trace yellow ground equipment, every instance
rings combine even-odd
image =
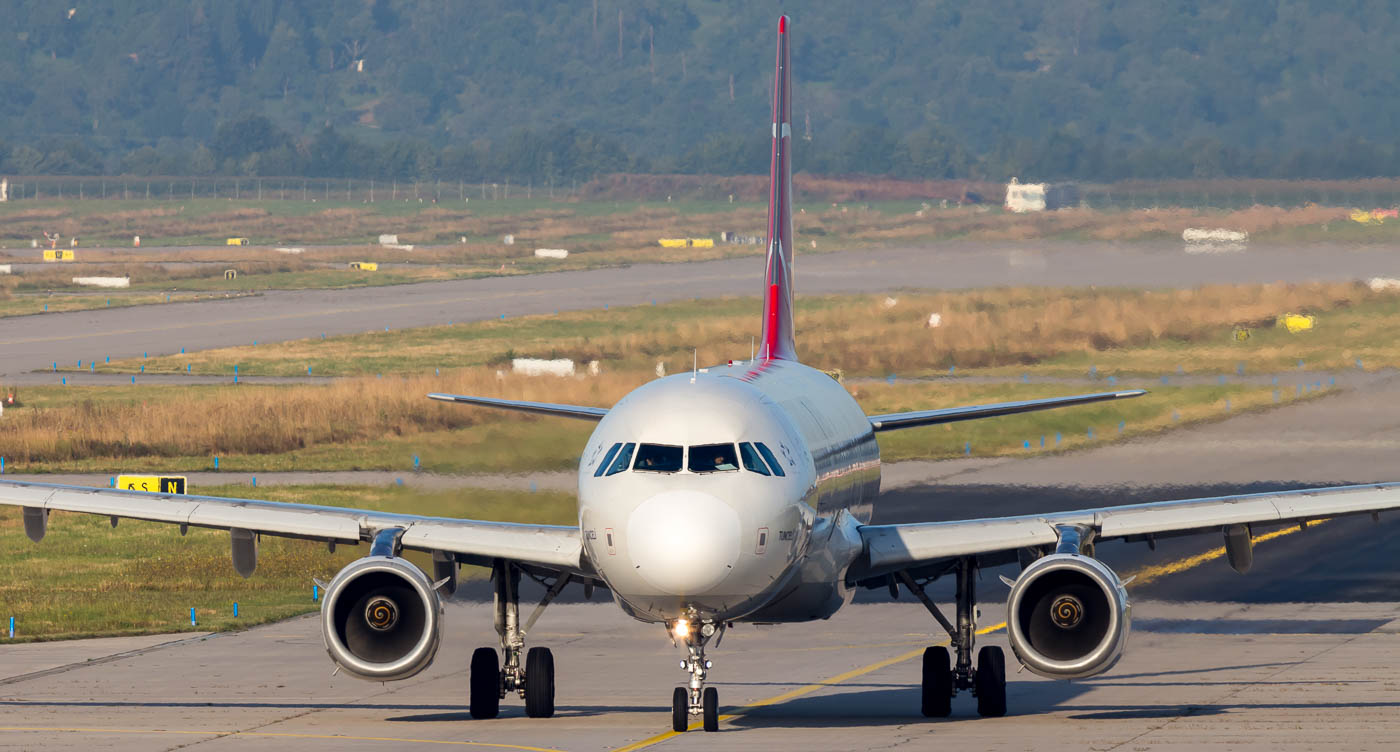
[[[1286,313],[1278,318],[1277,323],[1278,327],[1285,328],[1291,333],[1296,333],[1312,330],[1315,325],[1315,317],[1310,315],[1303,315],[1292,313]]]
[[[245,246],[249,245],[249,241],[247,238],[237,237],[231,237],[226,240],[226,245],[233,246]]]

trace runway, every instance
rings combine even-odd
[[[0,318],[0,380],[8,381],[19,374],[92,359],[131,357],[291,339],[511,316],[662,302],[682,298],[757,294],[761,291],[762,256],[683,264],[645,264],[619,268],[337,290],[271,291],[256,297]],[[1181,287],[1212,283],[1331,280],[1400,276],[1400,255],[1369,247],[1255,245],[1239,253],[1205,255],[1185,253],[1179,243],[1036,242],[994,243],[953,241],[932,246],[797,255],[797,294],[866,293],[908,288],[947,289],[1005,285]]]

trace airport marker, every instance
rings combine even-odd
[[[400,476],[400,478],[396,478],[396,485],[401,486],[399,487],[403,486],[403,480]]]
[[[1304,368],[1304,362],[1301,358],[1297,362],[1297,368],[1300,369],[1300,370]]]
[[[313,602],[319,601],[319,590],[317,585],[313,584]]]
[[[952,375],[955,373],[956,366],[952,364],[949,368],[949,374]]]
[[[143,359],[146,358],[148,358],[148,352],[144,352],[143,350]]]
[[[143,374],[144,374],[144,368],[145,368],[144,364],[140,366],[140,373]]]
[[[53,371],[56,372],[57,370],[57,366],[56,362],[57,361],[53,362]]]
[[[420,459],[418,455],[413,455],[412,460],[413,458],[413,463],[415,471],[418,471],[420,468]]]
[[[887,384],[892,385],[896,382],[896,376],[893,374],[888,374],[886,378]]]
[[[1061,432],[1057,432],[1055,436],[1055,443],[1058,445],[1062,440],[1062,436]]]
[[[1023,441],[1023,448],[1028,450],[1031,446],[1030,442],[1028,439]]]
[[[81,368],[81,363],[82,363],[81,359],[78,359],[76,366],[77,368]]]
[[[131,383],[134,384],[136,383],[136,379],[134,375],[132,375],[131,378]]]
[[[1329,378],[1329,386],[1335,386],[1335,376]]]
[[[1029,383],[1029,374],[1027,373],[1023,373],[1022,378],[1022,383]]]
[[[435,368],[435,376],[441,375],[440,374],[440,370],[439,368]]]
[[[191,374],[192,364],[187,363],[187,374]]]
[[[196,618],[196,612],[194,607],[190,607],[190,620],[191,626],[196,626],[197,623]]]
[[[105,362],[109,364],[110,364],[110,355],[109,355],[105,357]]]
[[[1094,430],[1092,427],[1088,427],[1087,433],[1088,439],[1092,440],[1095,438],[1094,434]]]
[[[109,487],[114,488],[116,487],[115,478],[115,476],[111,476],[113,477],[109,477]]]
[[[505,320],[506,317],[504,313],[500,314],[500,320]]]
[[[1120,434],[1124,431],[1125,427],[1125,421],[1121,420],[1118,426],[1118,431]]]
[[[970,442],[965,444],[964,452],[965,456],[971,456],[971,447]]]
[[[233,606],[233,617],[236,618],[238,617],[238,603],[234,601]]]
[[[15,635],[15,617],[11,616],[9,619],[9,638],[13,639]]]
[[[1089,375],[1091,378],[1097,376],[1097,369],[1096,365],[1091,365],[1089,371]]]
[[[1273,386],[1277,386],[1279,380],[1277,375],[1273,375],[1271,382]]]
[[[216,472],[219,468],[219,459],[218,455],[213,457],[214,465],[214,469]]]
[[[185,347],[182,346],[180,352],[181,354],[185,354],[186,350]]]
[[[95,373],[95,362],[90,362],[90,372]]]
[[[0,455],[0,474],[4,474],[4,457]]]
[[[251,483],[252,487],[256,488],[257,486],[257,481],[256,476],[252,476],[251,479]]]
[[[1043,435],[1040,438],[1040,447],[1043,448],[1046,446],[1046,437],[1047,436]]]
[[[1363,362],[1361,358],[1357,358],[1355,361],[1355,366],[1358,370],[1363,369]]]
[[[66,387],[66,377],[63,377],[61,380],[62,385],[65,385]]]
[[[44,312],[47,312],[48,310],[48,303],[44,304]]]
[[[307,375],[310,376],[312,375],[312,366],[308,365],[307,370]]]

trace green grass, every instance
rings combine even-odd
[[[0,619],[16,618],[16,641],[194,631],[220,631],[239,629],[314,611],[312,577],[328,581],[345,563],[366,553],[366,546],[341,546],[333,555],[319,542],[262,537],[257,573],[245,580],[232,571],[227,532],[192,529],[183,538],[174,525],[125,520],[114,530],[105,517],[57,512],[50,517],[48,536],[38,545],[26,539],[18,508],[0,507]],[[401,487],[300,486],[257,489],[233,486],[190,489],[204,495],[245,496],[282,501],[355,507],[413,514],[569,525],[577,518],[572,494],[487,491],[424,491]],[[428,568],[429,557],[410,553],[408,559]],[[463,577],[481,576],[483,571],[465,567]],[[197,626],[189,625],[189,608],[196,608]],[[232,603],[239,603],[239,617],[232,616]]]

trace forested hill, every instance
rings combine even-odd
[[[0,0],[0,171],[9,173],[286,174],[349,176],[512,176],[539,180],[577,178],[613,171],[748,173],[764,171],[775,23],[780,11],[793,16],[794,131],[807,139],[796,152],[799,170],[932,177],[1023,175],[1092,179],[1210,176],[1350,177],[1400,173],[1393,137],[1400,122],[1400,5],[1370,0],[1144,0],[789,2],[730,0],[126,0],[117,3],[41,0]]]

